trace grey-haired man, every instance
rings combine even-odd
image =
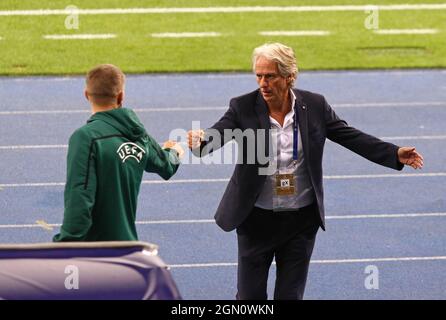
[[[293,50],[283,44],[275,43],[261,46],[255,49],[253,55],[253,66],[259,89],[231,100],[229,108],[222,118],[210,128],[221,134],[221,140],[216,145],[215,134],[208,140],[205,131],[200,130],[188,131],[189,146],[196,155],[202,156],[230,140],[227,129],[254,130],[265,130],[264,150],[271,160],[268,165],[274,163],[275,169],[265,175],[264,165],[257,156],[254,163],[238,162],[215,215],[216,222],[225,231],[237,230],[238,244],[238,299],[267,299],[267,284],[268,274],[272,261],[276,260],[277,272],[274,299],[302,299],[317,231],[320,227],[325,230],[322,172],[322,158],[326,137],[375,163],[401,171],[405,164],[419,170],[423,165],[423,157],[412,147],[401,147],[385,142],[351,127],[338,117],[322,95],[293,88],[294,81],[297,75],[297,65]],[[237,141],[241,146],[242,159],[248,158],[246,153],[253,149]],[[259,144],[259,135],[255,135],[255,145]]]

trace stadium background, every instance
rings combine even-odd
[[[397,144],[414,145],[425,155],[426,165],[421,172],[405,171],[398,173],[374,165],[329,142],[324,160],[328,231],[318,235],[306,297],[312,299],[446,299],[444,275],[446,238],[445,167],[446,72],[442,69],[446,63],[446,4],[439,1],[374,1],[373,5],[383,5],[372,20],[373,10],[366,1],[99,1],[5,1],[0,3],[0,142],[0,243],[48,242],[62,221],[66,147],[69,135],[88,119],[88,107],[82,96],[83,74],[98,63],[114,63],[128,74],[127,105],[135,108],[150,133],[162,143],[175,128],[189,129],[193,121],[200,121],[203,127],[211,125],[224,111],[230,98],[256,88],[255,80],[250,71],[250,56],[253,48],[265,42],[279,41],[296,49],[300,73],[298,87],[324,94],[338,113],[352,125]],[[233,167],[229,165],[185,165],[173,180],[166,184],[152,175],[145,175],[138,207],[138,230],[141,240],[158,244],[161,256],[169,265],[185,299],[233,299],[235,294],[236,258],[236,241],[234,233],[224,233],[215,226],[212,217]],[[366,289],[366,267],[377,266],[380,276],[380,289]],[[147,8],[152,12],[138,13],[125,9]],[[64,11],[69,5],[77,8]]]

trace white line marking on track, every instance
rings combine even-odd
[[[384,137],[380,137],[381,140],[442,140],[446,139],[446,135],[431,135],[427,136],[402,136]]]
[[[6,78],[0,79],[1,80],[5,81],[22,82],[57,82],[76,81],[80,81],[75,76],[57,77],[46,77],[48,78],[33,76],[29,76],[25,78],[20,78],[4,79]]]
[[[392,178],[409,178],[432,177],[446,177],[446,172],[439,172],[437,173],[423,173],[405,174],[401,173],[395,174],[381,174],[359,175],[340,175],[324,176],[323,178],[327,180],[336,180],[359,179],[369,179]],[[179,179],[166,181],[162,180],[143,180],[141,184],[175,184],[198,183],[207,183],[228,182],[230,178],[215,178],[213,179]],[[4,184],[0,184],[0,188],[7,188],[30,187],[44,187],[63,186],[66,184],[63,182],[47,182],[45,183],[22,183]]]
[[[82,113],[89,114],[92,112],[87,109],[85,110],[31,110],[11,111],[0,111],[0,115],[37,115],[42,114],[46,115],[51,114],[65,114]]]
[[[57,149],[68,148],[68,145],[16,145],[12,146],[0,146],[0,150],[17,150],[36,149]]]
[[[44,35],[43,38],[49,40],[84,40],[103,39],[111,39],[116,38],[116,34],[74,34],[70,35],[66,34],[67,35]]]
[[[164,8],[117,8],[95,9],[82,9],[76,10],[76,14],[83,15],[123,14],[164,14],[187,13],[238,13],[261,12],[311,12],[352,11],[362,11],[370,9],[370,5],[334,5],[332,6],[250,6],[228,7],[214,7]],[[6,10],[0,11],[0,16],[29,16],[68,15],[73,14],[73,10],[55,9],[38,9],[36,10]],[[372,7],[379,10],[394,11],[419,10],[446,10],[446,4],[402,4],[398,5],[375,5]]]
[[[184,32],[182,33],[155,33],[151,34],[152,37],[157,38],[194,38],[213,37],[217,37],[221,36],[221,33],[215,32]]]
[[[219,267],[233,267],[239,265],[236,263],[198,263],[194,264],[174,264],[168,265],[168,267],[173,268],[200,268]],[[274,262],[273,262],[274,264],[276,263]]]
[[[0,229],[7,229],[24,228],[41,228],[41,226],[37,224],[11,224],[7,225],[0,225]],[[51,226],[59,227],[62,225],[60,224],[48,224]]]
[[[194,219],[196,220],[190,219],[192,220],[157,220],[141,221],[137,221],[136,224],[139,225],[158,224],[194,224],[209,223],[213,223],[216,221],[213,219]]]
[[[321,260],[311,260],[310,263],[315,264],[336,264],[355,263],[390,262],[398,262],[431,261],[437,261],[446,260],[446,256],[431,256],[429,257],[400,257],[378,258],[352,259],[343,259]],[[172,264],[168,266],[171,268],[198,268],[221,267],[232,267],[237,266],[237,263],[197,263],[195,264]],[[272,263],[275,265],[275,262]]]
[[[206,111],[227,110],[229,107],[183,107],[185,108],[177,107],[172,107],[170,108],[143,108],[145,109],[138,108],[132,110],[139,113],[154,112],[174,112],[185,111],[183,112],[192,111]],[[76,110],[31,110],[25,111],[27,110],[13,111],[0,111],[0,115],[24,115],[45,114],[73,114],[77,113],[84,114],[88,114],[92,112],[86,109],[82,110],[81,108]]]
[[[429,101],[431,102],[425,101],[427,102],[382,102],[360,103],[348,103],[332,104],[332,108],[368,108],[373,107],[371,108],[390,107],[418,107],[435,106],[439,106],[443,107],[446,106],[446,102],[442,101]]]
[[[326,220],[340,220],[363,219],[380,219],[405,218],[440,217],[446,217],[446,212],[441,212],[439,213],[412,213],[390,214],[367,214],[345,215],[334,215],[326,216]],[[190,219],[188,220],[144,220],[136,221],[136,225],[156,225],[179,224],[211,224],[215,223],[215,219]],[[10,224],[0,225],[0,229],[31,228],[41,228],[43,224],[36,222],[36,224]],[[62,224],[51,224],[44,222],[45,226],[52,227],[60,227]]]
[[[340,220],[363,219],[377,219],[400,218],[407,218],[430,217],[446,217],[446,212],[439,213],[415,213],[393,214],[371,214],[349,215],[334,215],[326,216],[326,220]],[[135,223],[139,225],[158,224],[188,224],[211,223],[215,223],[215,219],[191,219],[189,220],[156,220],[142,221],[138,221]]]
[[[11,145],[9,146],[0,146],[0,150],[18,150],[39,149],[67,149],[69,145]],[[431,135],[427,136],[395,136],[379,137],[379,139],[388,141],[401,140],[446,140],[446,135]]]
[[[49,225],[48,223],[43,220],[37,220],[36,223],[37,225],[46,230],[50,230],[49,231],[53,230],[53,226]]]
[[[340,175],[324,176],[324,179],[330,180],[331,179],[369,179],[390,178],[408,178],[429,177],[444,177],[446,176],[446,172],[442,172],[440,173],[428,173],[402,174],[404,173],[396,174],[381,174],[359,175]]]
[[[51,228],[58,227],[59,227],[63,224],[49,224],[44,221],[43,220],[38,220],[35,224],[12,224],[0,225],[0,229],[7,229],[26,228],[43,228],[43,226],[42,221],[45,225],[47,227]]]
[[[334,108],[375,108],[398,107],[446,107],[446,102],[442,101],[427,101],[425,102],[381,102],[359,103],[348,103],[330,104]],[[0,111],[0,116],[19,115],[34,115],[67,114],[89,114],[92,112],[87,109],[75,109],[71,110],[65,109],[67,110],[28,110],[6,111]],[[155,108],[135,108],[134,111],[139,113],[156,112],[177,112],[200,111],[207,111],[226,110],[229,108],[225,106],[214,106],[212,107],[177,107]]]
[[[381,262],[390,262],[413,261],[431,261],[446,260],[446,256],[432,256],[430,257],[402,257],[380,258],[375,258],[355,259],[351,259],[329,260],[314,260],[310,263],[319,264],[323,264],[346,263],[358,263]]]
[[[327,71],[312,71],[302,72],[300,76],[303,77],[339,77],[339,74],[355,76],[364,76],[364,74],[371,76],[380,76],[384,75],[399,76],[407,76],[418,75],[422,76],[428,73],[442,74],[446,74],[446,71],[435,69],[409,69],[405,70],[369,70],[365,71],[357,70]],[[247,72],[235,73],[222,72],[220,73],[198,74],[194,73],[162,74],[152,74],[147,77],[158,79],[173,79],[178,78],[183,79],[186,77],[192,77],[210,79],[227,79],[231,78],[238,79],[242,79],[251,78],[253,75]],[[38,81],[43,82],[79,81],[83,81],[83,78],[79,76],[71,76],[39,76],[13,77],[1,78],[0,81],[9,82],[11,81],[16,82],[34,82]],[[129,75],[128,78],[140,78],[142,75]]]
[[[175,181],[174,183],[182,184],[189,183],[207,183],[224,182],[228,182],[230,178],[219,178],[215,179],[184,179],[170,180],[171,182]],[[142,184],[164,184],[169,183],[169,181],[159,180],[144,180],[143,179]]]
[[[372,219],[395,218],[405,218],[428,217],[446,217],[446,212],[441,212],[443,213],[416,213],[394,214],[372,214],[350,215],[335,215],[327,216],[326,219],[331,220],[331,219],[335,220],[362,219]]]
[[[65,183],[63,182],[51,182],[47,183],[32,183],[14,184],[0,184],[0,187],[3,188],[7,188],[26,187],[51,187],[65,186]]]
[[[376,30],[372,31],[376,34],[383,35],[415,35],[420,34],[418,35],[431,34],[436,34],[438,33],[438,29],[378,29],[380,30]]]
[[[294,31],[262,31],[258,33],[259,35],[266,36],[327,36],[331,34],[331,32],[330,31],[316,30],[298,30]]]

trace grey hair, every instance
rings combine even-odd
[[[292,87],[297,77],[298,71],[296,58],[293,49],[280,43],[267,43],[254,49],[252,56],[252,62],[254,73],[255,71],[255,66],[258,58],[263,57],[269,60],[276,62],[278,67],[279,73],[281,76],[286,78],[290,77],[289,87]]]

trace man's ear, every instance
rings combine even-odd
[[[121,107],[124,99],[124,91],[121,91],[117,96],[117,104],[120,108]]]
[[[89,98],[87,90],[85,88],[84,93],[84,95],[87,100],[89,101]]]

